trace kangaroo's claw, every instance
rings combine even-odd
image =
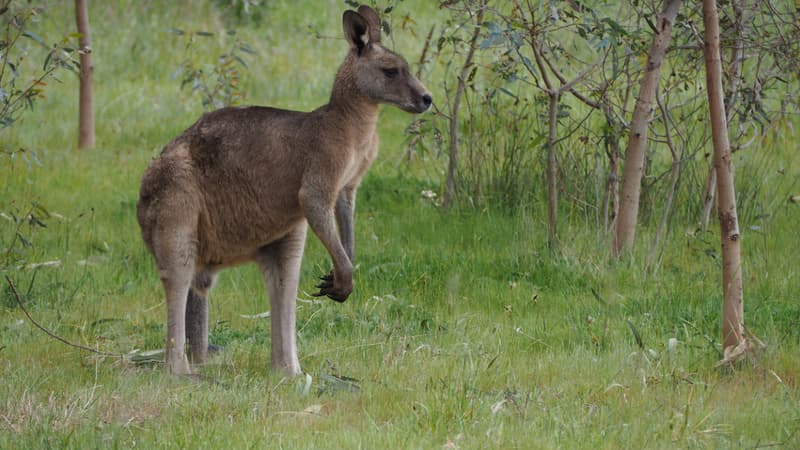
[[[313,296],[318,297],[326,296],[337,302],[342,303],[348,298],[350,292],[346,293],[342,292],[335,288],[334,275],[331,273],[319,277],[322,282],[315,286],[320,289],[317,293],[310,294]]]
[[[332,272],[329,273],[324,275],[319,278],[321,280],[327,282],[332,282],[334,278],[334,276]]]

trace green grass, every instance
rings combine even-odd
[[[568,215],[562,228],[563,254],[552,257],[547,249],[544,208],[509,215],[487,210],[444,213],[419,195],[423,189],[438,190],[441,160],[421,160],[411,169],[398,165],[403,148],[402,130],[410,117],[387,109],[381,123],[382,153],[359,193],[355,294],[344,304],[310,300],[315,277],[327,271],[330,263],[317,239],[310,237],[303,266],[298,317],[300,360],[312,383],[304,394],[306,379],[287,379],[269,371],[269,321],[242,318],[269,309],[259,272],[249,265],[224,272],[211,297],[211,339],[227,348],[200,371],[209,381],[197,382],[166,376],[159,364],[148,367],[67,347],[31,326],[2,280],[0,303],[0,448],[674,448],[797,447],[800,443],[800,316],[796,204],[781,205],[758,232],[743,228],[746,325],[768,345],[760,355],[731,369],[714,369],[720,355],[721,275],[716,231],[694,238],[675,226],[658,269],[645,268],[645,249],[639,249],[627,262],[611,264],[592,227]],[[18,126],[3,133],[4,142],[38,152],[41,166],[3,157],[0,163],[0,212],[23,214],[35,200],[51,213],[44,228],[25,224],[19,229],[33,246],[19,249],[23,263],[59,261],[60,266],[7,270],[35,318],[62,337],[112,353],[163,347],[165,314],[161,289],[152,260],[141,242],[134,214],[140,176],[151,156],[200,114],[200,103],[169,78],[183,53],[166,28],[212,29],[225,21],[209,3],[187,11],[183,2],[129,2],[124,7],[93,4],[99,148],[89,151],[74,150],[77,82],[68,73]],[[245,79],[249,100],[305,110],[325,102],[334,68],[344,54],[343,41],[308,37],[307,23],[329,36],[339,36],[339,6],[298,12],[293,2],[268,2],[262,26],[242,25],[240,35],[258,50]],[[50,8],[43,25],[53,30],[71,29],[71,4]],[[15,225],[0,217],[0,248],[4,253],[14,238]],[[325,374],[356,378],[360,389],[356,393],[325,381]],[[398,12],[437,11],[426,2],[405,1]],[[411,57],[418,47],[396,36],[398,47]],[[653,230],[643,227],[638,238],[642,248],[652,240]],[[643,349],[637,345],[631,326],[641,335]],[[420,18],[420,30],[436,18]]]

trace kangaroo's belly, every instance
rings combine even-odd
[[[272,202],[266,201],[261,204],[243,204],[240,198],[238,202],[218,203],[206,207],[199,217],[197,234],[198,242],[198,262],[204,265],[229,266],[251,261],[256,257],[259,249],[281,239],[298,226],[305,226],[305,221],[298,202]]]

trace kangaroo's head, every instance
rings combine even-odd
[[[363,5],[358,8],[358,12],[347,10],[343,15],[343,30],[351,49],[337,77],[349,79],[351,85],[360,94],[376,102],[395,105],[405,111],[413,113],[425,112],[432,105],[432,96],[423,84],[410,72],[408,64],[404,58],[381,45],[380,20],[377,14],[372,8]]]

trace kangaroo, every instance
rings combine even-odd
[[[258,263],[269,292],[271,318],[271,367],[293,376],[302,373],[296,349],[296,299],[301,265],[308,225],[324,245],[333,262],[333,270],[322,277],[315,296],[325,296],[343,303],[353,291],[355,195],[364,174],[378,154],[377,124],[379,103],[392,104],[409,113],[422,113],[432,105],[432,96],[422,83],[411,74],[406,60],[381,45],[379,15],[369,7],[365,6],[343,12],[343,31],[350,50],[336,74],[328,104],[308,113],[256,106],[223,108],[206,114],[167,145],[157,157],[152,160],[143,175],[137,207],[137,218],[146,247],[153,254],[167,300],[166,369],[173,374],[188,375],[193,373],[185,349],[187,339],[192,364],[203,364],[208,358],[208,296],[220,269],[248,262]]]

